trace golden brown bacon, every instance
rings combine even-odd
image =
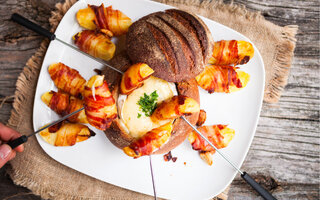
[[[76,111],[77,110],[82,109],[84,105],[84,101],[72,96],[70,96],[69,103],[69,107],[68,105],[67,112],[65,113],[69,114]],[[72,122],[76,123],[74,122],[84,123],[88,123],[87,117],[84,110],[81,111],[68,118],[68,121]]]
[[[179,96],[174,96],[171,98],[161,103],[156,109],[151,116],[151,119],[154,121],[170,119],[174,119],[179,117],[185,114],[190,114],[194,113],[199,112],[200,108],[200,107],[197,101],[189,97],[182,95],[177,95]]]
[[[85,106],[85,111],[88,120],[91,125],[101,130],[106,130],[110,126],[112,121],[117,117],[117,110],[114,98],[113,97],[109,90],[107,82],[104,80],[104,76],[95,75],[86,83],[85,89],[83,93]]]
[[[147,64],[139,63],[133,65],[123,74],[121,82],[120,89],[121,94],[125,94],[127,95],[131,93],[134,90],[142,86],[144,80],[151,76],[152,73],[154,73],[154,70],[150,68]]]
[[[244,41],[231,40],[225,41],[227,40],[220,40],[222,41],[215,42],[214,45],[212,57],[209,59],[209,63],[215,65],[232,65],[245,64],[252,58],[254,54],[254,50],[252,44],[248,42]]]
[[[229,66],[219,66],[211,65],[206,67],[204,71],[199,75],[195,78],[199,86],[208,91],[209,93],[218,92],[228,93],[236,91],[246,86],[250,78],[249,74],[246,73],[242,71],[236,71],[237,68]]]
[[[208,138],[208,139],[213,145],[219,149],[227,146],[233,138],[235,134],[234,130],[227,127],[227,125],[214,125],[210,126],[203,126],[198,128],[198,132],[199,130],[204,136]],[[191,143],[194,150],[205,152],[210,151],[215,151],[213,147],[212,147],[200,136],[194,131],[189,135],[188,139],[190,143]]]
[[[127,33],[129,27],[132,23],[131,19],[121,12],[122,11],[112,9],[112,6],[105,8],[103,3],[100,6],[88,5],[88,8],[82,9],[78,11],[76,17],[79,24],[83,27],[90,30],[97,30],[95,29],[107,30],[111,31],[115,36],[118,36]]]
[[[89,54],[94,57],[96,57],[107,61],[111,59],[115,53],[116,47],[111,41],[109,37],[105,34],[100,32],[88,30],[84,30],[74,35],[73,38],[76,45],[77,46],[78,46],[80,50]]]
[[[59,89],[71,95],[78,97],[82,92],[84,88],[86,81],[79,73],[78,71],[67,66],[62,63],[56,63],[49,66],[48,71],[51,77],[51,78],[57,87]]]
[[[44,103],[54,111],[58,114],[63,116],[71,113],[83,107],[83,101],[75,97],[74,97],[62,92],[57,92],[51,91],[44,94],[43,94],[41,98]],[[68,118],[68,121],[70,122],[77,123],[75,122],[82,123],[88,123],[86,115],[84,110],[81,111]]]
[[[47,92],[41,96],[42,101],[49,107],[58,114],[61,115],[65,115],[65,113],[69,105],[69,100],[70,96],[67,94],[62,92],[58,92],[50,91],[51,92]]]
[[[151,155],[154,151],[158,149],[168,140],[171,135],[172,129],[172,124],[171,122],[164,125],[154,129],[148,132],[140,138],[133,142],[127,147],[123,148],[123,151],[129,156],[136,158],[146,155]]]
[[[62,123],[57,126],[54,126],[52,129],[51,127],[44,130],[40,132],[40,136],[48,143],[55,146],[72,146],[78,142],[81,142],[95,135],[87,126],[80,124]]]

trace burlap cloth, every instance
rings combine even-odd
[[[292,25],[281,27],[267,21],[258,13],[249,12],[242,6],[231,4],[227,5],[217,1],[199,3],[199,0],[156,0],[180,8],[189,10],[230,27],[241,33],[251,39],[260,51],[264,61],[266,72],[266,84],[264,100],[267,102],[276,102],[280,96],[281,92],[286,84],[295,46],[295,35],[297,31],[297,26]],[[15,184],[24,186],[30,189],[34,194],[41,195],[42,198],[59,199],[152,199],[152,197],[123,189],[100,181],[73,170],[57,162],[46,155],[34,137],[31,137],[25,145],[25,151],[21,153],[11,162],[11,166],[7,170]],[[11,116],[9,120],[8,125],[20,132],[25,133],[33,133],[32,120],[32,114],[34,95],[37,81],[42,62],[48,45],[48,41],[44,39],[38,51],[28,61],[16,84],[15,99]],[[52,31],[54,31],[65,12],[66,12],[76,0],[68,0],[63,4],[56,4],[56,10],[52,12],[52,16],[49,20],[52,27]],[[228,188],[225,192],[218,196],[222,199],[227,199]]]

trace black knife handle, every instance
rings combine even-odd
[[[8,142],[6,143],[13,149],[24,143],[28,141],[28,137],[24,135],[20,137],[15,139]]]
[[[258,183],[250,176],[245,172],[244,171],[242,175],[241,173],[241,177],[255,190],[265,199],[268,200],[278,200],[273,196]]]
[[[16,13],[14,13],[13,15],[12,13],[11,20],[12,20],[29,29],[37,33],[50,39],[50,40],[54,40],[56,36],[54,35],[56,34],[52,33],[49,31],[34,23],[30,21],[24,17]]]

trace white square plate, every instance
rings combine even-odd
[[[45,142],[37,135],[38,142],[48,155],[59,162],[73,169],[103,181],[138,192],[153,195],[152,185],[149,166],[148,157],[143,157],[136,159],[126,156],[122,151],[111,144],[103,132],[89,126],[98,134],[88,140],[71,147],[54,147]],[[264,69],[262,57],[254,45],[255,54],[248,64],[240,66],[241,70],[245,71],[251,75],[251,79],[247,86],[240,91],[229,94],[209,94],[200,88],[201,108],[207,111],[207,118],[206,125],[221,124],[227,124],[236,131],[236,135],[228,147],[221,150],[240,168],[253,139],[261,108],[264,86]],[[186,141],[171,152],[178,157],[176,162],[165,162],[162,155],[153,155],[153,164],[158,197],[170,199],[210,199],[221,192],[231,183],[237,172],[216,153],[213,159],[213,165],[209,166],[201,160],[197,152],[192,149],[190,143]],[[35,97],[33,115],[33,125],[36,130],[59,117],[41,101],[41,94],[51,90],[57,91],[47,71],[49,65],[56,62],[62,62],[71,67],[77,69],[86,80],[96,73],[92,69],[100,69],[104,66],[53,40],[50,44],[43,62],[39,78]],[[61,21],[55,33],[57,37],[71,44],[73,35],[81,30],[75,18],[76,12],[80,9],[87,7],[87,3],[95,5],[99,5],[103,2],[105,6],[112,5],[114,9],[119,9],[134,21],[150,13],[171,8],[173,7],[145,0],[108,0],[102,1],[92,0],[78,2],[72,6]],[[201,17],[209,28],[215,41],[236,39],[251,41],[239,33],[214,21]],[[117,42],[119,49],[123,46],[121,42]]]

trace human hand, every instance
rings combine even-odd
[[[22,152],[24,149],[23,145],[19,145],[19,146],[12,150],[10,146],[6,144],[3,144],[9,141],[17,138],[21,136],[18,132],[0,123],[0,168],[6,164],[9,161],[15,157],[17,151],[18,152]]]

